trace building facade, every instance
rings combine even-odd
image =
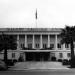
[[[61,29],[59,28],[0,28],[0,34],[5,33],[3,34],[13,35],[16,39],[17,46],[16,50],[8,50],[8,59],[10,59],[15,60],[13,59],[19,60],[17,59],[22,58],[24,62],[25,61],[51,61],[54,56],[56,59],[56,60],[61,59],[68,59],[69,61],[70,57],[70,54],[71,56],[70,51],[70,45],[68,44],[69,45],[65,44],[61,44],[60,42],[61,38],[60,33],[61,33]],[[0,54],[0,59],[3,59],[3,50]]]

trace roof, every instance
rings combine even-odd
[[[0,31],[12,31],[10,32],[15,31],[49,31],[47,32],[51,31],[55,31],[53,32],[57,31],[60,32],[62,28],[0,28]]]

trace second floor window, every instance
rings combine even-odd
[[[39,48],[39,44],[34,45],[37,47],[35,48]]]
[[[43,44],[43,48],[47,48],[47,44]]]
[[[69,44],[65,44],[65,48],[69,48]]]
[[[28,48],[32,49],[32,44],[30,44],[32,43],[28,44]]]
[[[23,50],[24,46],[24,43],[21,43],[21,47]]]
[[[50,48],[54,48],[54,44],[50,44]]]
[[[59,42],[57,45],[58,48],[61,48],[61,44]]]

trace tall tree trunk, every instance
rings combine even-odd
[[[7,49],[5,49],[4,52],[4,61],[7,65]]]
[[[70,44],[71,46],[71,60],[70,65],[71,67],[75,67],[75,63],[74,52],[74,46],[73,41],[72,39]]]
[[[71,60],[74,56],[74,46],[73,41],[72,39],[70,44],[71,46]]]

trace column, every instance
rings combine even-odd
[[[50,48],[50,35],[48,35],[48,48]]]
[[[35,45],[34,40],[35,42],[34,37],[34,33],[33,35],[33,40],[32,45],[34,49],[35,47]]]
[[[40,48],[42,48],[42,35],[40,35]]]
[[[65,50],[65,44],[63,44],[63,50]]]
[[[23,56],[25,62],[26,60],[26,53],[24,51]]]
[[[19,35],[17,35],[17,50],[19,50]]]
[[[27,46],[27,35],[25,35],[25,49]]]
[[[55,50],[57,50],[57,35],[55,35]]]

